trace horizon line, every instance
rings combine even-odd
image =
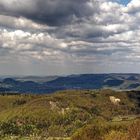
[[[28,75],[25,74],[21,75],[23,74],[19,75],[21,74],[7,74],[3,75],[5,74],[0,75],[0,77],[47,77],[51,76],[49,77],[54,76],[65,76],[80,75],[91,75],[106,74],[135,74],[140,75],[140,73],[132,72],[105,72],[101,73],[80,73],[66,74],[49,74],[51,75],[48,74],[44,75],[46,74],[41,75],[40,73],[40,75],[36,74],[38,75],[32,74],[33,75],[29,74],[26,74]]]

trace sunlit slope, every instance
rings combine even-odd
[[[115,130],[121,128],[122,122],[126,121],[123,126],[123,130],[126,130],[127,126],[131,124],[133,120],[139,119],[140,110],[140,106],[139,102],[140,96],[139,92],[118,92],[110,90],[95,90],[97,91],[89,90],[72,90],[70,91],[64,91],[58,92],[54,94],[48,95],[4,95],[0,95],[0,132],[3,137],[1,139],[8,136],[29,137],[29,136],[33,137],[34,135],[41,136],[41,140],[42,140],[48,137],[57,137],[64,138],[70,137],[76,133],[80,129],[94,123],[102,122],[107,122],[110,129],[110,124],[117,122],[117,127],[115,125]]]

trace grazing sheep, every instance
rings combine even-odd
[[[111,96],[109,97],[111,102],[116,105],[117,105],[122,101],[120,99],[113,96]]]
[[[57,104],[55,102],[51,101],[49,103],[52,110],[57,109],[58,109]]]

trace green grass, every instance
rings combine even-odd
[[[64,91],[58,92],[54,94],[48,95],[8,95],[0,96],[0,136],[4,136],[0,139],[4,139],[10,140],[11,135],[15,140],[18,136],[18,140],[27,139],[39,139],[41,136],[41,140],[46,139],[50,137],[61,138],[70,137],[80,130],[89,125],[95,124],[99,126],[102,124],[107,124],[107,126],[113,125],[118,126],[122,125],[123,128],[127,128],[124,126],[129,126],[134,121],[138,119],[139,121],[138,115],[140,111],[139,104],[138,105],[137,95],[132,92],[118,92],[110,90],[98,90],[94,91],[90,90],[77,90],[73,91]],[[108,97],[114,96],[122,101],[117,105],[112,103]]]

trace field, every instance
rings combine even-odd
[[[133,91],[123,91],[119,92],[110,90],[73,90],[69,91],[65,91],[57,92],[53,94],[49,95],[35,95],[31,94],[21,95],[8,95],[4,94],[0,95],[0,139],[3,140],[51,140],[55,139],[74,140],[128,140],[128,136],[130,140],[140,140],[140,100],[139,102],[140,96],[139,92]],[[110,100],[110,97],[114,97],[120,101],[118,102],[114,102]]]

